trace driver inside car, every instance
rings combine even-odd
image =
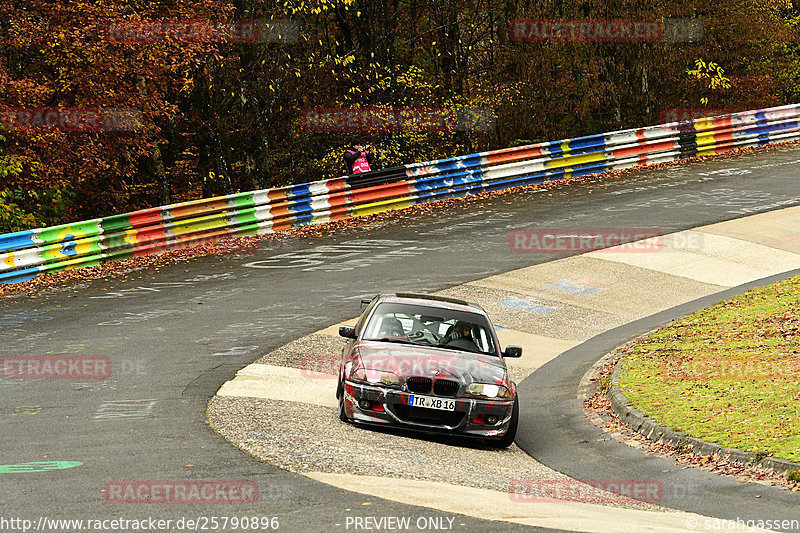
[[[461,349],[478,352],[481,351],[472,334],[472,324],[462,321],[457,321],[448,332],[440,341],[440,345],[446,345]]]
[[[408,338],[399,319],[398,318],[386,315],[382,320],[382,321],[379,333],[379,337],[404,338]]]

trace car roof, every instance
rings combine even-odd
[[[378,295],[381,301],[414,304],[421,304],[450,309],[463,311],[476,312],[486,315],[485,311],[480,305],[463,300],[444,296],[414,293],[390,293]]]

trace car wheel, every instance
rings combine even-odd
[[[340,382],[338,386],[337,394],[338,400],[338,405],[339,417],[342,422],[349,422],[350,420],[347,416],[345,409],[345,396],[343,388],[341,382]]]
[[[517,431],[519,412],[518,397],[517,399],[516,397],[512,409],[512,414],[508,429],[504,436],[498,439],[492,439],[487,441],[487,444],[493,447],[502,448],[506,448],[512,445]]]

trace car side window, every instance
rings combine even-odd
[[[367,318],[370,314],[377,303],[379,298],[372,299],[372,301],[362,313],[355,325],[356,334],[360,334],[365,322]]]

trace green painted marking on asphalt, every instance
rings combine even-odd
[[[78,461],[49,461],[47,462],[31,462],[18,464],[4,465],[0,465],[0,474],[13,473],[29,473],[53,470],[67,469],[83,465],[83,463]]]

